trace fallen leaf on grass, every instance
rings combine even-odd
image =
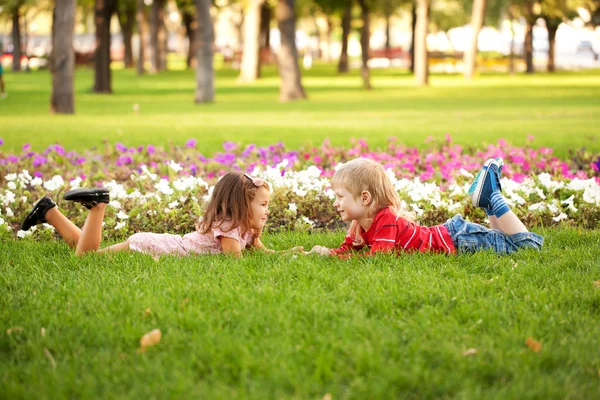
[[[50,352],[47,348],[44,348],[44,353],[49,360],[50,360],[51,365],[53,369],[56,369],[56,362],[54,358]]]
[[[44,327],[42,327],[40,331],[41,336],[44,337],[45,337],[46,331]]]
[[[150,315],[151,313],[151,312],[150,308],[146,308],[145,313],[144,311],[144,316],[146,317]]]
[[[6,334],[10,336],[13,332],[16,333],[18,333],[23,332],[24,328],[17,326],[7,329]]]
[[[594,285],[596,288],[600,288],[600,280],[596,281],[594,281]]]
[[[473,348],[470,348],[463,352],[463,356],[468,356],[473,355],[478,353],[477,349]]]
[[[539,352],[540,351],[542,347],[542,343],[533,339],[532,337],[528,337],[526,341],[526,345],[535,352]]]
[[[148,347],[153,346],[159,343],[161,339],[162,335],[160,329],[155,329],[142,336],[140,340],[140,347],[137,351],[141,353],[146,351]]]
[[[330,400],[332,399],[332,395],[330,393],[326,393],[323,397],[322,400]]]

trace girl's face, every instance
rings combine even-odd
[[[368,204],[364,204],[365,202],[360,196],[356,198],[347,190],[341,187],[332,188],[336,196],[337,197],[333,205],[340,215],[343,221],[348,221],[357,220],[361,222],[369,217],[368,212],[369,211]]]
[[[270,192],[266,188],[262,187],[257,189],[255,197],[251,203],[251,212],[253,227],[255,229],[262,229],[266,223],[269,213],[268,209],[268,205],[270,200]]]

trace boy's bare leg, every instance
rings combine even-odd
[[[491,228],[499,230],[509,236],[518,233],[524,232],[528,232],[528,230],[518,217],[511,210],[499,217],[489,216]],[[492,219],[494,220],[492,223]]]
[[[59,211],[58,207],[53,207],[47,211],[44,218],[46,219],[47,223],[53,226],[57,231],[63,239],[71,248],[75,248],[78,244],[81,233],[81,231],[78,227]]]
[[[106,205],[105,203],[100,203],[90,209],[81,233],[75,254],[80,255],[92,251],[97,251],[100,245],[102,234],[102,225],[105,213]]]

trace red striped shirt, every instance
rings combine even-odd
[[[362,246],[353,245],[355,240],[350,234],[346,236],[345,240],[339,248],[330,250],[331,255],[338,255],[361,249],[366,245],[369,250],[366,254],[373,254],[377,252],[388,252],[393,251],[397,252],[410,251],[449,253],[455,253],[455,248],[448,231],[442,224],[430,227],[421,226],[400,216],[396,216],[388,206],[377,213],[371,226],[367,232],[361,228],[360,234],[366,244]]]

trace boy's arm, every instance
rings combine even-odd
[[[304,248],[301,246],[297,246],[287,250],[277,251],[266,248],[262,242],[259,237],[258,237],[254,239],[253,243],[253,247],[266,252],[269,253],[285,253],[290,252],[303,251]]]

